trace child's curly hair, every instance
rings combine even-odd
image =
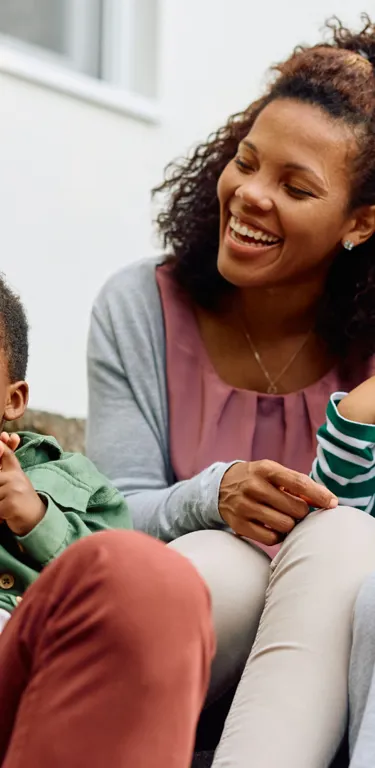
[[[28,359],[28,336],[29,332],[28,323],[25,310],[19,297],[7,284],[4,276],[0,273],[0,348],[3,352],[6,359],[8,370],[8,375],[11,382],[17,382],[25,379],[26,375]]]
[[[362,31],[354,33],[347,29],[335,18],[326,24],[332,41],[311,47],[298,47],[288,60],[273,67],[274,77],[265,95],[243,111],[231,117],[226,124],[199,146],[186,158],[167,167],[164,182],[152,192],[168,193],[168,204],[156,219],[164,246],[170,255],[176,280],[198,305],[214,309],[233,288],[219,273],[216,266],[219,241],[219,207],[216,192],[217,180],[228,162],[235,156],[238,144],[247,134],[263,108],[276,98],[290,98],[319,106],[333,119],[343,121],[355,134],[358,145],[358,154],[352,169],[350,209],[363,205],[375,205],[375,24],[364,14]],[[319,311],[317,328],[333,353],[342,358],[353,348],[365,358],[375,353],[375,235],[351,253],[342,250],[332,265]]]

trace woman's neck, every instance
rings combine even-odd
[[[310,280],[304,283],[266,288],[254,288],[240,289],[240,302],[237,291],[231,306],[231,312],[241,313],[241,318],[249,332],[258,338],[264,338],[277,340],[291,334],[307,332],[314,327],[318,307],[324,288],[321,282],[312,284]]]

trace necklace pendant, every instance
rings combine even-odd
[[[276,394],[278,390],[274,383],[271,383],[268,388],[267,391],[268,394]]]
[[[269,385],[266,391],[269,394],[277,394],[278,390],[276,383],[280,381],[284,375],[290,368],[309,340],[312,332],[312,329],[306,334],[301,345],[297,348],[292,356],[274,379],[272,381],[270,374],[265,366],[259,353],[255,346],[249,333],[246,329],[246,325],[242,322],[244,335],[247,342],[257,363]]]

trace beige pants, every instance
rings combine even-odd
[[[344,734],[347,721],[347,684],[353,610],[357,592],[365,576],[375,568],[375,519],[353,508],[341,507],[335,510],[313,513],[289,535],[279,553],[271,564],[266,555],[251,545],[228,533],[217,531],[199,531],[180,538],[171,545],[190,558],[207,582],[211,592],[218,649],[213,668],[209,699],[213,699],[236,681],[244,669],[214,762],[214,768],[328,768]]]

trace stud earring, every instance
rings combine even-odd
[[[344,249],[350,251],[354,248],[354,244],[353,242],[349,240],[345,240],[343,244]]]

